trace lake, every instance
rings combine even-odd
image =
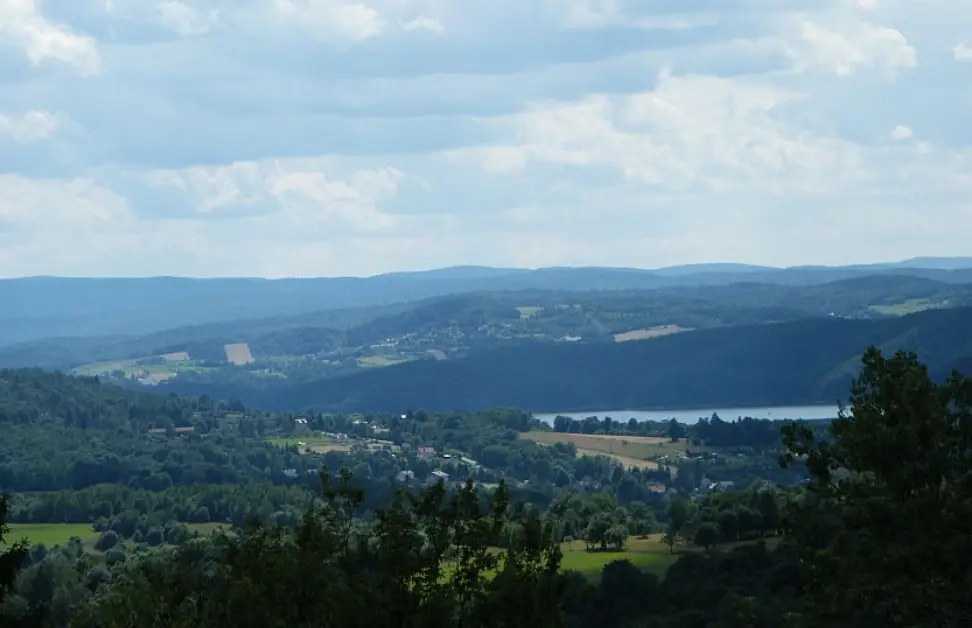
[[[579,412],[535,413],[533,417],[552,425],[556,416],[561,415],[580,420],[590,416],[596,416],[600,418],[610,417],[615,420],[626,422],[632,417],[639,421],[667,421],[674,418],[679,422],[689,424],[697,423],[700,418],[710,417],[716,412],[722,420],[729,421],[744,417],[775,420],[790,419],[829,419],[837,417],[839,409],[836,405],[819,405],[817,406],[791,406],[740,408],[720,408],[685,410],[610,410]]]

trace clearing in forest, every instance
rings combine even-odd
[[[521,319],[528,319],[534,316],[544,308],[537,306],[518,306],[516,308],[519,313]]]
[[[684,328],[677,325],[663,325],[650,328],[633,330],[613,335],[616,343],[651,339],[682,332],[691,331],[691,328]]]

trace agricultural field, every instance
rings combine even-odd
[[[660,533],[643,537],[629,537],[624,549],[620,550],[602,550],[586,551],[584,541],[580,540],[561,544],[562,557],[561,566],[562,571],[570,570],[579,572],[592,582],[596,582],[600,579],[603,568],[608,564],[617,560],[626,560],[643,571],[663,577],[669,566],[677,560],[678,552],[672,554],[666,544],[662,543]],[[452,565],[446,564],[443,570],[448,574]],[[492,552],[500,553],[505,550],[493,547]]]
[[[228,344],[224,346],[227,361],[237,366],[241,366],[253,363],[255,360],[250,350],[248,343],[238,343],[234,344]]]
[[[93,542],[98,538],[98,534],[89,523],[73,524],[58,523],[52,524],[15,524],[10,525],[9,541],[14,542],[26,538],[31,545],[42,544],[49,548],[56,545],[68,543],[72,537],[77,537],[86,542]]]
[[[656,460],[664,456],[677,459],[684,453],[686,445],[684,439],[674,443],[665,437],[581,434],[534,430],[520,435],[520,437],[545,445],[552,445],[558,443],[573,443],[580,454],[609,456],[628,467],[654,469],[658,467]]]
[[[377,368],[391,366],[407,362],[413,359],[408,357],[390,356],[377,355],[357,358],[358,366],[364,368]]]
[[[529,319],[533,317],[544,308],[537,306],[518,306],[516,308],[519,313],[521,320]]]
[[[578,571],[590,580],[597,582],[604,567],[611,562],[618,560],[627,560],[640,570],[663,577],[669,566],[677,560],[679,554],[673,554],[661,540],[661,535],[655,534],[643,538],[629,537],[624,549],[620,551],[586,551],[582,540],[562,545],[563,556],[562,569]]]
[[[351,447],[350,443],[342,443],[334,442],[331,438],[322,436],[306,435],[307,436],[285,437],[273,437],[266,439],[269,444],[284,448],[298,447],[301,452],[309,451],[313,453],[326,453],[332,451],[350,451]]]
[[[943,304],[933,303],[927,299],[911,299],[901,303],[889,305],[872,305],[868,308],[883,315],[894,316],[903,316],[938,307]]]
[[[196,364],[185,351],[156,356],[96,363],[81,366],[74,369],[71,373],[80,376],[93,376],[135,379],[146,385],[157,385],[178,375],[178,373],[192,371],[199,372],[216,370],[212,367],[203,367]]]
[[[26,538],[30,545],[43,545],[48,548],[68,543],[74,537],[80,538],[89,548],[93,548],[94,544],[99,537],[99,533],[95,531],[89,523],[15,524],[10,524],[10,533],[6,540],[16,542]],[[206,536],[217,530],[222,530],[229,533],[233,527],[227,524],[214,522],[200,524],[192,523],[185,526],[190,530]]]
[[[693,330],[690,328],[684,328],[677,325],[665,325],[650,328],[633,330],[613,335],[616,343],[632,341],[645,340]]]

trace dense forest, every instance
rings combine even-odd
[[[829,317],[781,323],[707,329],[670,335],[641,342],[537,345],[500,348],[449,361],[425,360],[296,385],[279,379],[257,388],[249,379],[216,381],[172,380],[165,388],[184,394],[209,394],[216,397],[237,397],[254,405],[291,410],[311,407],[324,411],[402,412],[410,408],[461,410],[500,406],[525,408],[535,411],[574,411],[616,408],[745,407],[797,404],[831,404],[845,395],[858,367],[858,355],[871,344],[888,351],[915,350],[938,378],[955,368],[966,371],[972,363],[972,308],[954,308],[876,320],[852,320]]]
[[[176,521],[122,530],[115,509],[145,509],[151,495],[178,517],[176,493],[195,494],[208,505],[180,514],[198,518],[233,500],[210,484],[121,489],[116,497],[104,484],[77,491],[92,509],[108,504],[97,524],[100,536],[93,552],[78,539],[55,547],[7,545],[0,555],[0,612],[4,626],[67,626],[108,628],[138,626],[461,626],[738,627],[817,626],[960,627],[972,622],[972,570],[968,565],[972,382],[958,375],[936,377],[910,352],[886,357],[871,347],[851,385],[848,412],[828,425],[710,420],[666,437],[670,440],[722,441],[727,448],[776,451],[780,470],[802,469],[799,480],[781,483],[757,479],[737,489],[702,494],[672,479],[657,508],[620,490],[660,481],[561,446],[519,445],[533,482],[503,477],[493,484],[479,479],[391,489],[378,500],[367,496],[387,483],[361,484],[352,453],[338,463],[347,471],[308,473],[308,485],[266,485],[265,501],[295,490],[313,498],[291,508],[291,515],[203,535]],[[217,422],[219,411],[233,412],[242,423],[277,420],[271,430],[301,429],[294,416],[264,415],[238,407],[159,396],[140,397],[94,381],[23,371],[3,373],[2,426],[36,426],[38,437],[50,431],[123,433],[174,420],[159,449],[202,449],[208,442],[172,432],[185,411],[194,427]],[[536,427],[526,412],[499,411],[476,414],[409,413],[385,428],[444,449],[459,443],[488,460],[487,449]],[[573,556],[595,556],[642,543],[654,532],[662,535],[663,552],[672,559],[661,572],[637,567],[635,550],[623,552],[594,578],[566,565]],[[592,434],[666,432],[672,425],[560,420],[555,428]],[[605,463],[608,473],[586,489],[569,477],[569,462]],[[0,502],[0,522],[24,512],[21,494]],[[365,417],[309,415],[319,426],[336,419],[363,430]],[[531,486],[562,482],[571,489],[545,495]],[[30,454],[8,449],[0,460],[16,462]],[[780,429],[779,445],[766,443],[771,427]],[[545,454],[564,474],[538,462]],[[280,450],[313,459],[289,444]],[[235,490],[260,490],[257,479]],[[139,540],[121,542],[130,530]],[[572,550],[577,539],[589,549]],[[55,501],[71,500],[65,491]]]

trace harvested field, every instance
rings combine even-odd
[[[224,346],[225,353],[228,361],[233,364],[239,366],[250,364],[255,362],[249,347],[247,343],[238,343],[236,344],[229,344]]]
[[[926,299],[911,299],[901,303],[890,305],[871,305],[869,309],[888,316],[902,316],[940,307],[940,304],[933,303]]]
[[[187,352],[176,352],[172,353],[163,354],[161,357],[168,362],[184,362],[189,361],[190,357]]]
[[[691,328],[684,328],[677,325],[666,325],[649,328],[633,330],[614,335],[614,341],[619,343],[622,342],[645,340],[687,331],[691,331]]]
[[[661,437],[623,436],[576,434],[535,430],[520,435],[521,438],[528,439],[541,444],[550,445],[557,443],[573,443],[577,448],[579,454],[604,455],[612,458],[628,467],[635,466],[641,468],[657,468],[658,464],[651,459],[668,453],[669,439]]]

